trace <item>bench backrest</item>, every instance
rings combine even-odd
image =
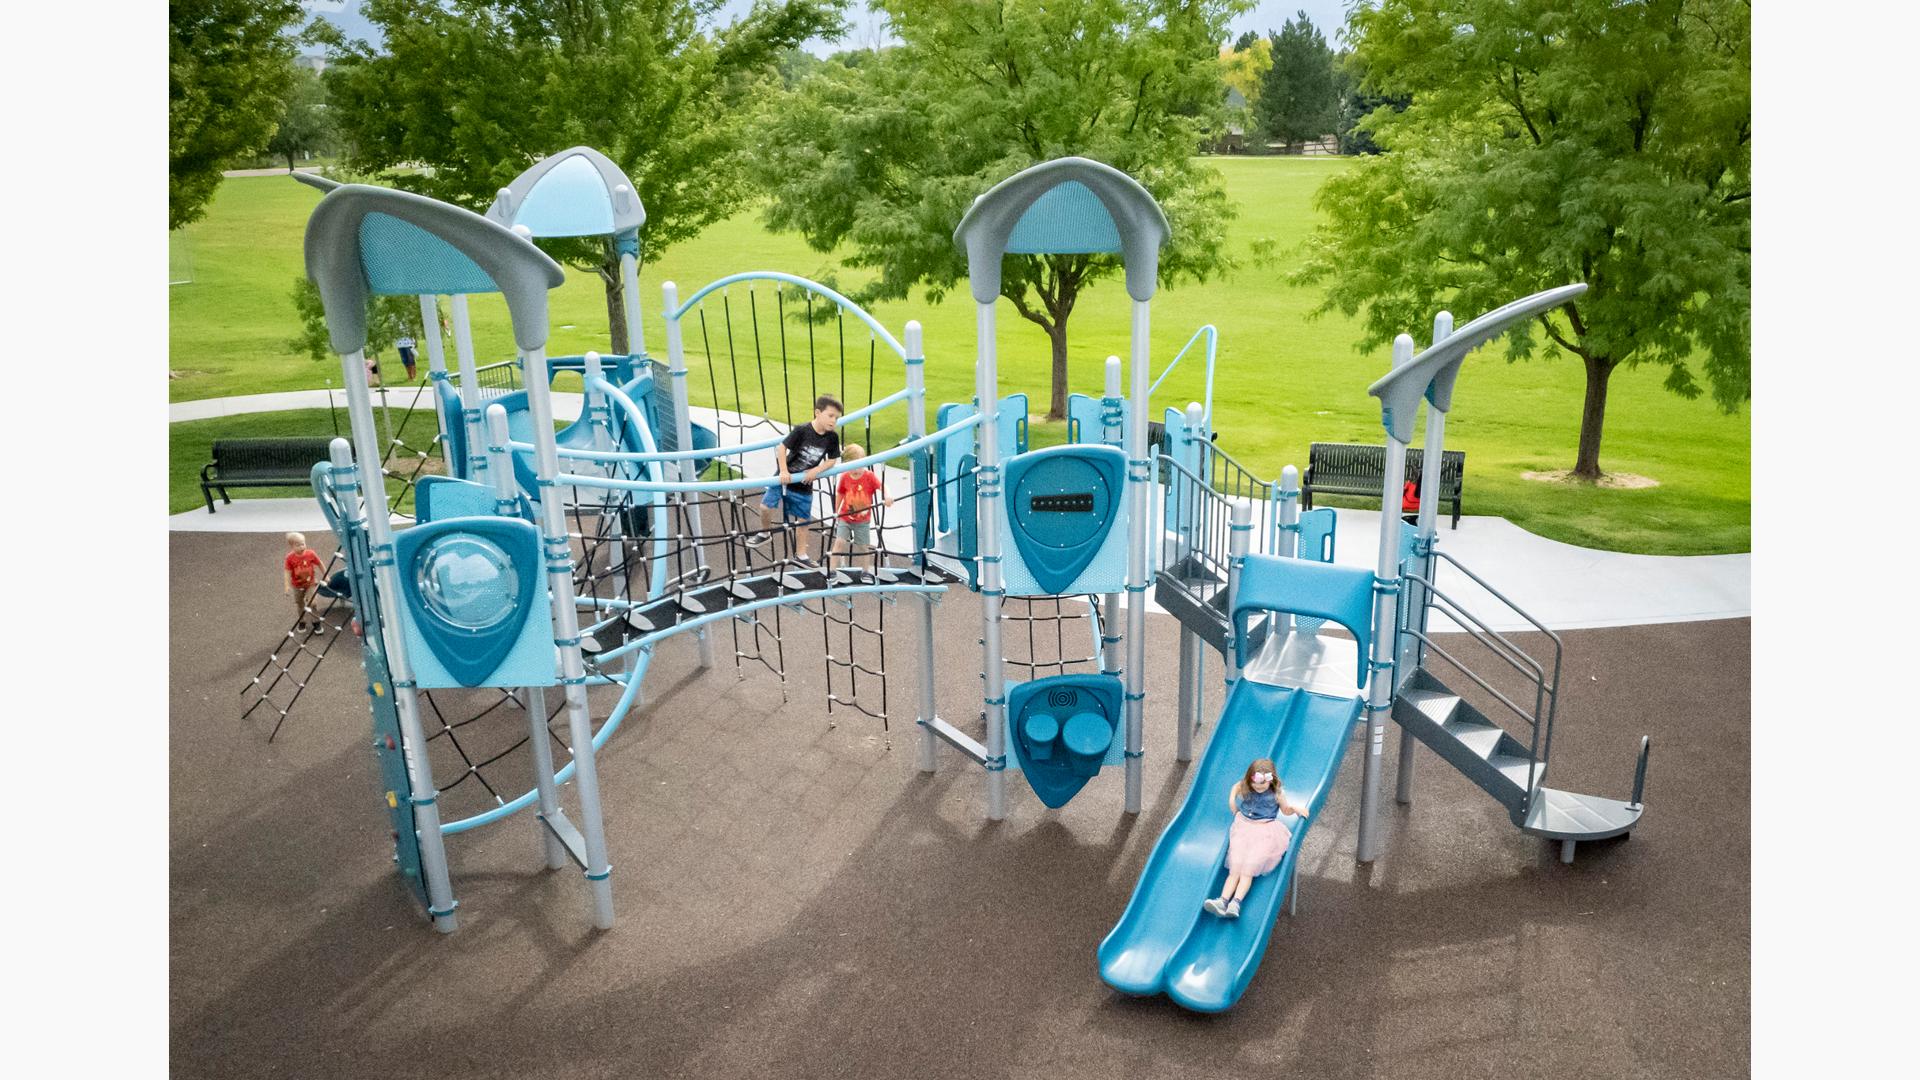
[[[1318,480],[1330,474],[1378,479],[1384,472],[1385,449],[1382,445],[1311,443],[1308,463]],[[1461,487],[1464,470],[1464,451],[1443,449],[1441,483],[1443,491],[1456,491]],[[1405,477],[1408,482],[1419,482],[1424,451],[1416,446],[1406,449]]]
[[[316,462],[328,459],[331,437],[292,437],[272,439],[232,439],[216,440],[211,448],[214,467],[223,470],[256,471],[286,471],[304,476]]]

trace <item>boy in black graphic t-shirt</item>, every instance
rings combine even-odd
[[[791,526],[802,526],[812,518],[812,481],[821,473],[837,464],[840,456],[840,440],[835,428],[844,410],[833,396],[823,395],[816,400],[814,415],[810,423],[794,427],[776,450],[780,484],[769,485],[761,507],[762,532],[748,540],[749,547],[767,543],[774,525],[773,510],[784,507],[784,520]],[[796,552],[799,559],[808,559],[808,531],[803,527],[796,530]]]

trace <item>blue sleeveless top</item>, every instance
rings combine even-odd
[[[1270,788],[1264,792],[1252,792],[1242,796],[1239,802],[1239,813],[1252,821],[1270,821],[1277,818],[1279,811],[1277,792]]]

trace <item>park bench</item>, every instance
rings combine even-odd
[[[1308,468],[1302,483],[1302,509],[1312,509],[1314,493],[1380,497],[1384,474],[1385,447],[1378,445],[1311,443]],[[1441,503],[1451,502],[1451,527],[1457,528],[1461,513],[1461,494],[1464,469],[1464,452],[1443,450],[1438,498]],[[1419,484],[1424,451],[1417,446],[1406,449],[1405,479]]]
[[[222,501],[231,504],[228,487],[309,487],[313,464],[328,459],[331,437],[289,437],[216,440],[212,446],[212,461],[201,469],[201,485],[209,513],[215,512],[213,492],[218,489]]]

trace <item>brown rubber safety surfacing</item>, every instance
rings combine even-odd
[[[1193,768],[1173,762],[1177,624],[1150,618],[1145,806],[1137,818],[1122,813],[1120,770],[1103,773],[1066,809],[1049,813],[1015,778],[1006,822],[985,822],[983,774],[947,750],[935,776],[920,775],[912,722],[917,634],[909,600],[888,614],[891,730],[848,710],[826,719],[819,623],[788,615],[789,704],[764,669],[736,676],[724,634],[715,671],[698,672],[691,641],[664,645],[646,684],[647,701],[599,756],[619,923],[596,934],[578,872],[543,870],[532,820],[521,817],[449,840],[461,929],[433,934],[393,872],[355,644],[336,648],[271,746],[265,719],[238,720],[239,691],[286,623],[278,535],[173,534],[170,785],[171,1066],[178,1077],[967,1077],[1217,1077],[1270,1067],[1299,1077],[1732,1077],[1749,1071],[1749,622],[1741,620],[1570,632],[1554,758],[1555,786],[1624,798],[1640,734],[1654,736],[1645,820],[1630,840],[1583,845],[1572,867],[1557,862],[1557,845],[1518,833],[1495,803],[1423,749],[1413,807],[1391,803],[1398,730],[1388,732],[1384,853],[1370,870],[1353,862],[1361,755],[1353,752],[1302,852],[1301,913],[1280,918],[1260,972],[1230,1014],[1196,1017],[1163,998],[1126,999],[1099,981],[1094,951],[1119,915]],[[959,591],[936,609],[939,704],[950,721],[978,730],[978,601]],[[1218,660],[1209,666],[1209,711],[1218,709]]]

